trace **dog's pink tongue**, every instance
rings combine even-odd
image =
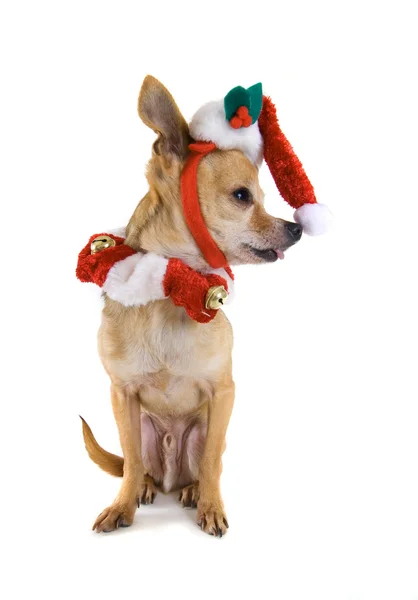
[[[275,249],[275,251],[279,259],[282,260],[285,258],[284,252],[283,251],[279,249]]]

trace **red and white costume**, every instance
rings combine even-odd
[[[190,153],[186,160],[181,177],[181,196],[185,219],[197,245],[212,271],[206,274],[195,271],[177,259],[167,259],[152,253],[137,252],[125,244],[123,237],[108,234],[117,244],[92,255],[90,246],[94,236],[80,253],[76,273],[79,280],[97,283],[110,298],[126,306],[140,306],[149,302],[170,297],[175,305],[184,307],[189,317],[201,323],[207,323],[216,316],[217,311],[204,308],[207,291],[214,286],[223,286],[230,294],[233,283],[233,276],[226,258],[209,233],[200,210],[197,188],[197,172],[200,161],[208,154],[217,149],[227,150],[234,149],[241,150],[258,168],[264,156],[281,196],[295,209],[294,218],[310,236],[325,233],[331,221],[331,213],[325,205],[317,203],[314,191],[301,163],[280,128],[274,105],[270,98],[263,96],[261,83],[246,89],[241,87],[233,88],[224,99],[206,104],[198,110],[192,119],[189,128],[195,142],[189,145]]]
[[[231,270],[215,269],[205,274],[195,271],[178,259],[168,259],[151,252],[147,253],[137,252],[123,242],[125,238],[107,233],[93,235],[80,253],[76,270],[77,277],[80,281],[96,283],[112,299],[126,306],[141,306],[153,301],[166,299],[170,297],[175,305],[184,307],[189,316],[200,323],[207,323],[216,316],[217,311],[205,308],[206,294],[212,286],[224,286],[228,293],[232,293],[233,277]],[[104,234],[115,241],[116,245],[93,254],[91,252],[91,242]]]

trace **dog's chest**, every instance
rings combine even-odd
[[[209,337],[204,335],[195,328],[167,326],[159,329],[151,328],[141,332],[135,344],[127,349],[127,365],[139,375],[147,375],[164,370],[175,376],[197,379],[214,379],[221,368],[225,358],[221,347],[219,352],[212,344]]]
[[[190,413],[195,411],[212,397],[213,389],[209,381],[204,379],[195,379],[187,377],[175,376],[166,371],[162,371],[156,374],[142,377],[133,385],[140,395],[142,405],[149,413],[153,414],[162,415],[166,413],[182,415]]]
[[[222,355],[208,356],[199,346],[193,336],[182,335],[173,331],[163,332],[149,331],[139,342],[134,353],[130,355],[130,359],[120,367],[124,379],[129,381],[129,386],[140,394],[142,404],[150,413],[161,414],[167,412],[181,414],[192,412],[197,409],[212,396],[213,388],[212,384],[222,364]]]
[[[114,381],[139,392],[144,405],[149,412],[164,410],[168,407],[182,413],[194,410],[211,396],[215,384],[230,358],[232,339],[230,326],[224,315],[217,316],[218,322],[200,326],[184,317],[182,309],[167,310],[167,301],[155,304],[152,310],[139,311],[129,323],[118,324],[118,330],[104,318],[99,339],[100,353],[105,366]]]

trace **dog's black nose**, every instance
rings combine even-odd
[[[290,235],[293,241],[297,241],[301,238],[302,232],[302,228],[299,224],[291,222],[286,222],[285,227],[287,231]]]

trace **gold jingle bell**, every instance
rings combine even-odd
[[[91,254],[94,254],[108,248],[115,246],[116,244],[115,240],[108,236],[104,235],[96,238],[92,241],[91,246]]]
[[[224,303],[228,298],[228,293],[224,286],[212,286],[208,291],[206,297],[205,306],[207,309],[218,310],[222,307]]]

